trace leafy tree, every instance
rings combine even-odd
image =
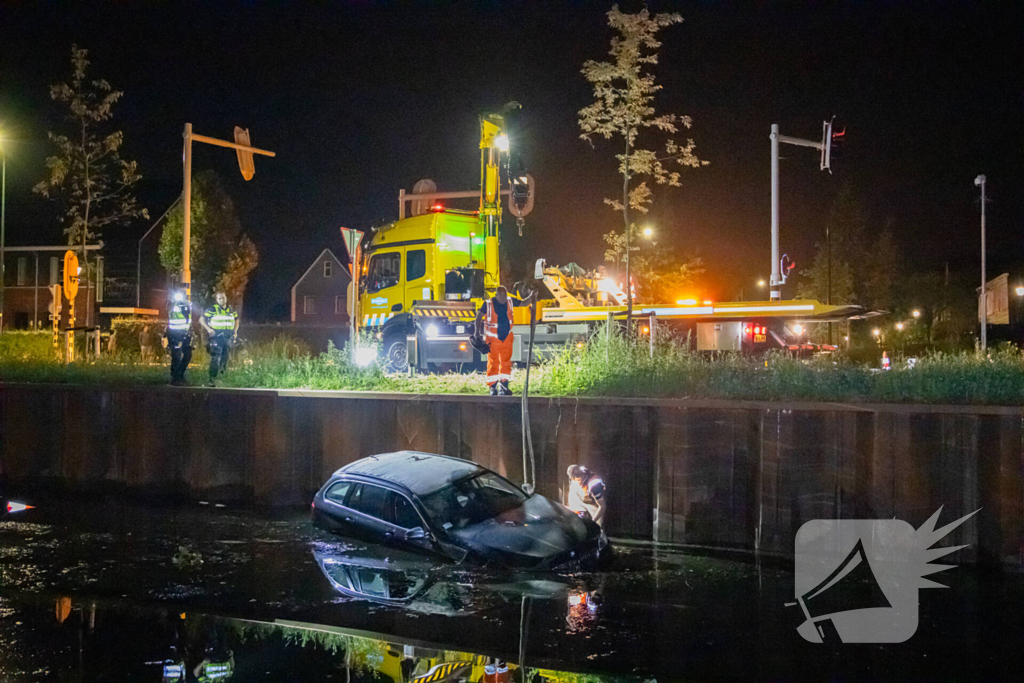
[[[87,73],[90,64],[86,50],[73,45],[71,51],[72,76],[70,81],[51,86],[50,98],[66,107],[67,135],[50,131],[47,135],[56,148],[56,154],[46,159],[46,177],[32,189],[47,198],[59,200],[62,206],[64,230],[70,246],[83,245],[100,238],[104,229],[110,226],[126,224],[135,218],[148,218],[147,210],[139,206],[133,189],[141,178],[136,162],[123,159],[120,154],[124,139],[123,132],[108,130],[114,106],[122,98],[123,92],[114,90],[106,80],[88,78]],[[86,262],[84,285],[88,286],[89,268]]]
[[[581,138],[591,143],[594,136],[617,140],[623,151],[615,156],[623,180],[621,199],[604,199],[614,210],[622,213],[625,239],[621,260],[625,262],[628,276],[635,226],[630,217],[630,210],[646,215],[654,198],[648,180],[660,185],[679,186],[679,173],[670,169],[665,163],[672,161],[683,167],[696,167],[706,164],[694,155],[695,144],[692,138],[681,144],[675,138],[680,126],[689,129],[692,124],[691,117],[657,113],[653,105],[655,94],[662,89],[649,69],[658,63],[659,33],[663,28],[682,22],[681,16],[673,13],[650,14],[646,8],[635,14],[622,13],[616,4],[608,13],[608,23],[618,34],[611,39],[610,61],[587,60],[581,72],[593,86],[594,102],[579,111],[579,125],[582,131]],[[652,146],[644,147],[639,138],[642,132],[659,133],[663,139],[662,157]],[[628,316],[632,311],[632,299],[628,296]]]
[[[900,250],[891,231],[887,226],[873,242],[865,258],[866,274],[864,285],[865,294],[864,299],[868,306],[876,310],[892,310],[900,304],[905,277],[905,271]]]
[[[227,193],[219,176],[214,171],[205,171],[195,176],[192,184],[190,238],[190,259],[193,297],[200,306],[208,305],[217,289],[223,289],[232,305],[240,308],[249,276],[258,263],[258,253],[254,244],[244,233],[232,200]],[[162,233],[159,248],[160,262],[168,272],[177,273],[182,269],[183,208],[179,205],[169,214]]]
[[[634,224],[630,248],[634,262],[633,271],[639,284],[638,291],[649,303],[665,303],[675,301],[684,290],[704,271],[702,259],[695,256],[685,257],[672,247],[658,247],[652,244],[648,249],[640,250],[638,246],[640,234]],[[619,265],[623,261],[627,243],[625,232],[612,231],[602,236],[609,246],[605,253],[605,260]]]
[[[833,252],[830,269],[827,246],[820,243],[810,267],[800,272],[801,280],[797,287],[797,297],[804,299],[814,299],[821,302],[830,302],[834,305],[850,304],[857,301],[852,268],[845,258]]]

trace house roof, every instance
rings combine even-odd
[[[344,277],[351,280],[351,276],[348,267],[332,252],[330,248],[325,248],[319,254],[311,263],[304,273],[295,283],[292,288],[293,291],[323,259],[324,255],[329,255],[338,266],[340,271],[344,273]]]

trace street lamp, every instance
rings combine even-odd
[[[647,227],[643,229],[643,234],[645,238],[650,239],[653,235],[653,230],[651,227]]]
[[[1015,289],[1016,294],[1020,297],[1024,295],[1024,286],[1017,286]]]
[[[872,332],[873,336],[878,337],[880,337],[881,333],[881,329],[875,328]]]
[[[912,316],[915,318],[920,318],[921,314],[920,310],[916,309],[915,308],[912,312]],[[1022,291],[1019,293],[1024,294],[1024,287],[1020,288],[1017,288]]]
[[[896,329],[902,331],[904,328],[904,323],[900,322],[899,321],[896,325]]]

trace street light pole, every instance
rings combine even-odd
[[[978,175],[975,180],[975,185],[981,187],[981,338],[981,349],[983,352],[987,350],[987,298],[986,287],[987,283],[986,272],[986,233],[985,197],[986,195],[985,187],[987,179],[985,175]]]
[[[140,308],[141,290],[141,247],[144,240],[164,219],[170,212],[181,200],[180,195],[153,224],[139,240],[137,250],[137,288],[136,307]]]
[[[5,220],[6,198],[6,153],[0,148],[0,157],[2,157],[2,180],[0,180],[0,333],[2,333],[4,328],[4,301],[5,279]]]

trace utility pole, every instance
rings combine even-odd
[[[987,297],[986,288],[987,284],[986,271],[986,216],[985,211],[986,189],[986,175],[978,175],[974,181],[976,186],[980,186],[981,190],[981,310],[980,314],[981,320],[981,335],[980,337],[981,349],[984,353],[987,349]]]

